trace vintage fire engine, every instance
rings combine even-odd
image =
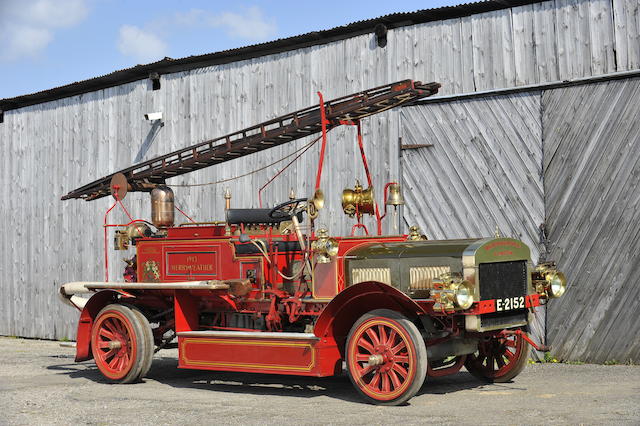
[[[105,378],[116,383],[138,382],[150,369],[154,352],[178,338],[179,368],[315,376],[341,375],[344,365],[354,386],[368,402],[385,405],[400,405],[417,393],[426,378],[454,374],[463,366],[476,377],[491,382],[511,381],[526,366],[530,345],[539,348],[525,333],[535,307],[563,294],[566,280],[553,263],[531,264],[529,248],[519,240],[501,237],[431,241],[413,227],[408,235],[381,235],[383,215],[374,196],[359,121],[370,115],[437,93],[440,84],[407,80],[326,102],[321,97],[318,105],[139,164],[72,191],[62,198],[92,200],[111,195],[115,200],[104,219],[105,260],[108,264],[108,230],[118,226],[113,240],[117,250],[136,248],[119,282],[109,281],[107,264],[105,282],[72,282],[59,289],[63,300],[80,310],[76,362],[93,358]],[[310,199],[293,197],[271,208],[231,208],[231,194],[225,194],[225,221],[175,223],[174,193],[166,184],[166,179],[295,140],[319,132],[320,154],[314,194]],[[316,229],[315,221],[325,201],[320,186],[328,131],[340,125],[355,125],[368,188],[360,184],[342,192],[342,210],[357,221],[350,236],[333,236],[328,229]],[[151,192],[151,222],[130,218],[129,224],[108,224],[108,213],[118,206],[128,215],[122,199],[131,191]],[[391,182],[384,187],[385,210],[404,204],[398,184]],[[376,235],[369,235],[363,216],[375,217]]]

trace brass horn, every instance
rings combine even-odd
[[[323,192],[319,187],[314,193],[313,197],[309,200],[307,209],[309,216],[312,220],[317,218],[319,212],[324,206],[325,201],[325,197]]]

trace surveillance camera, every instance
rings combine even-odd
[[[155,120],[162,120],[162,112],[153,112],[155,113],[150,113],[144,114],[145,119],[148,120],[152,121]]]

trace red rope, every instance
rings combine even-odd
[[[290,166],[295,162],[307,151],[321,138],[319,137],[314,140],[292,160],[279,171],[260,188],[258,193],[259,205],[262,209],[262,202],[261,195],[262,191]]]
[[[320,187],[321,178],[326,147],[327,139],[327,125],[329,122],[326,118],[325,106],[322,93],[318,91],[317,93],[319,97],[322,131],[322,143],[317,173],[316,180],[315,190],[317,191]]]
[[[372,187],[372,180],[367,161],[364,149],[363,140],[361,130],[361,126],[359,121],[357,121],[357,137],[360,151],[368,183],[369,187]],[[377,201],[374,197],[375,212],[377,227],[377,234],[382,236],[382,227],[380,213]]]
[[[196,221],[195,221],[184,212],[176,205],[174,203],[175,208],[190,221],[193,223],[196,223]]]

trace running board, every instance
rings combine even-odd
[[[260,373],[301,375],[323,377],[338,374],[342,369],[342,359],[334,339],[319,338],[312,333],[244,331],[208,330],[206,331],[178,331],[179,368]]]
[[[274,339],[297,340],[311,340],[316,341],[320,339],[312,333],[279,332],[262,332],[258,331],[254,332],[238,331],[186,331],[177,333],[177,337],[200,337],[204,338],[219,337],[233,337],[240,338],[263,339]]]

